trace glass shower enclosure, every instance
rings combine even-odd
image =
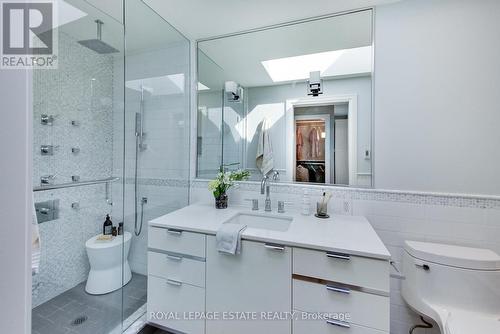
[[[147,221],[188,204],[189,156],[189,42],[142,0],[117,1],[121,5],[119,13],[101,10],[97,1],[72,0],[65,2],[72,7],[72,19],[60,18],[61,25],[54,29],[58,43],[58,68],[33,70],[33,177],[35,212],[40,247],[34,255],[32,282],[32,334],[82,333],[121,333],[145,314],[147,287]],[[116,236],[102,236],[106,215],[110,216]]]

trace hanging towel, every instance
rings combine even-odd
[[[311,158],[315,159],[319,157],[320,155],[320,137],[318,129],[314,126],[310,131],[309,136],[309,140],[311,147]]]
[[[263,175],[267,175],[274,167],[272,146],[270,136],[270,125],[266,118],[262,122],[261,130],[259,136],[256,158],[256,165]]]
[[[227,224],[222,224],[216,234],[216,247],[219,252],[222,252],[235,255],[241,253],[241,235],[247,225],[237,224]]]
[[[35,207],[35,203],[33,193],[32,196],[32,275],[37,274],[39,270],[41,251],[40,236],[39,229],[36,212]]]

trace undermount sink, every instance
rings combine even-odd
[[[249,228],[263,229],[266,230],[281,231],[283,232],[288,230],[293,218],[286,216],[267,215],[259,214],[243,213],[239,213],[224,223],[231,224],[240,224],[245,225]]]

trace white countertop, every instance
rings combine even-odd
[[[277,243],[297,247],[338,252],[386,260],[390,259],[390,254],[366,218],[361,216],[333,215],[327,219],[318,219],[312,215],[308,216],[292,213],[279,214],[275,213],[266,213],[262,211],[252,211],[246,208],[233,206],[227,209],[217,209],[207,204],[194,204],[149,221],[149,226],[177,229],[194,232],[215,235],[221,224],[241,212],[275,216],[286,216],[294,218],[287,231],[274,231],[247,227],[241,237],[246,240]]]

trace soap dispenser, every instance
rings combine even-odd
[[[106,218],[103,224],[103,235],[111,235],[112,233],[112,227],[113,225],[109,215],[110,214],[106,215]]]

